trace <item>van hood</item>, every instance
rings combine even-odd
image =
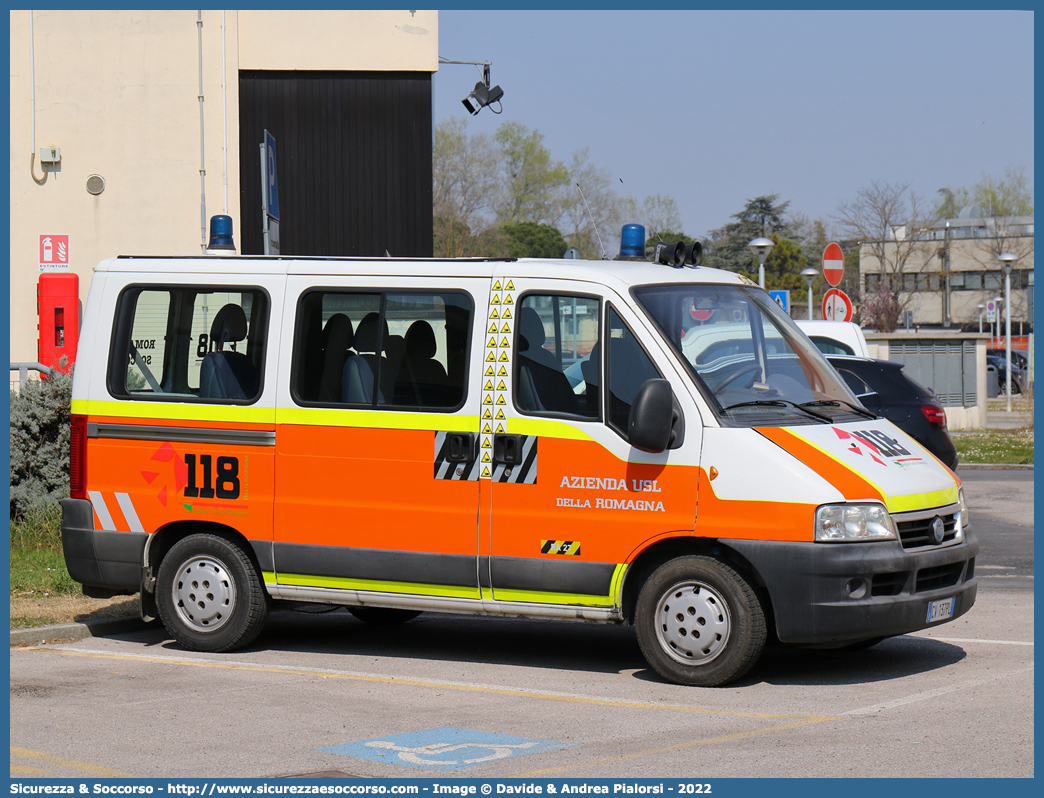
[[[810,467],[839,490],[847,500],[880,500],[893,514],[945,506],[958,502],[961,482],[955,473],[909,436],[887,420],[878,419],[840,424],[808,425],[789,427],[761,427],[756,430]]]

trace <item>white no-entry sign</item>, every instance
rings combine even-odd
[[[840,247],[837,243],[830,243],[824,251],[823,258],[823,274],[828,283],[834,287],[838,286],[843,276],[844,268],[844,258],[843,253]]]

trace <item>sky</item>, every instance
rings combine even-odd
[[[1010,168],[1023,168],[1032,187],[1034,163],[1034,15],[1028,11],[646,11],[452,10],[439,12],[439,55],[450,60],[492,61],[491,79],[505,91],[499,116],[486,107],[468,121],[468,132],[492,134],[503,121],[516,121],[542,133],[553,158],[565,162],[577,151],[588,146],[592,163],[610,172],[622,196],[670,195],[678,203],[685,234],[702,235],[724,224],[752,198],[773,193],[790,202],[788,210],[830,221],[840,204],[874,181],[903,184],[934,203],[939,188],[971,187],[987,174],[999,179]],[[480,77],[476,66],[443,65],[433,79],[434,122],[468,116],[461,102]]]

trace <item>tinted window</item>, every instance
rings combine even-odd
[[[465,394],[467,347],[472,309],[471,299],[462,293],[349,291],[329,289],[306,292],[299,303],[292,375],[292,394],[301,403],[446,410],[460,407]]]
[[[600,353],[599,299],[592,297],[562,294],[527,294],[519,304],[516,329],[515,399],[518,410],[531,414],[561,416],[576,416],[594,419],[599,417]]]
[[[135,287],[125,290],[118,303],[116,331],[109,371],[109,388],[116,395],[171,401],[253,402],[261,393],[265,349],[265,330],[268,314],[268,297],[262,290],[240,287],[168,286],[164,287]]]
[[[608,313],[607,362],[608,386],[607,399],[609,424],[620,433],[626,435],[628,419],[633,401],[638,390],[645,381],[662,376],[636,338],[614,309],[610,308]]]

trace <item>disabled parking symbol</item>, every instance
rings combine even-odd
[[[494,733],[444,727],[327,747],[318,750],[345,756],[400,765],[408,767],[444,771],[455,771],[506,759],[558,750],[573,745],[555,741],[534,739]]]

